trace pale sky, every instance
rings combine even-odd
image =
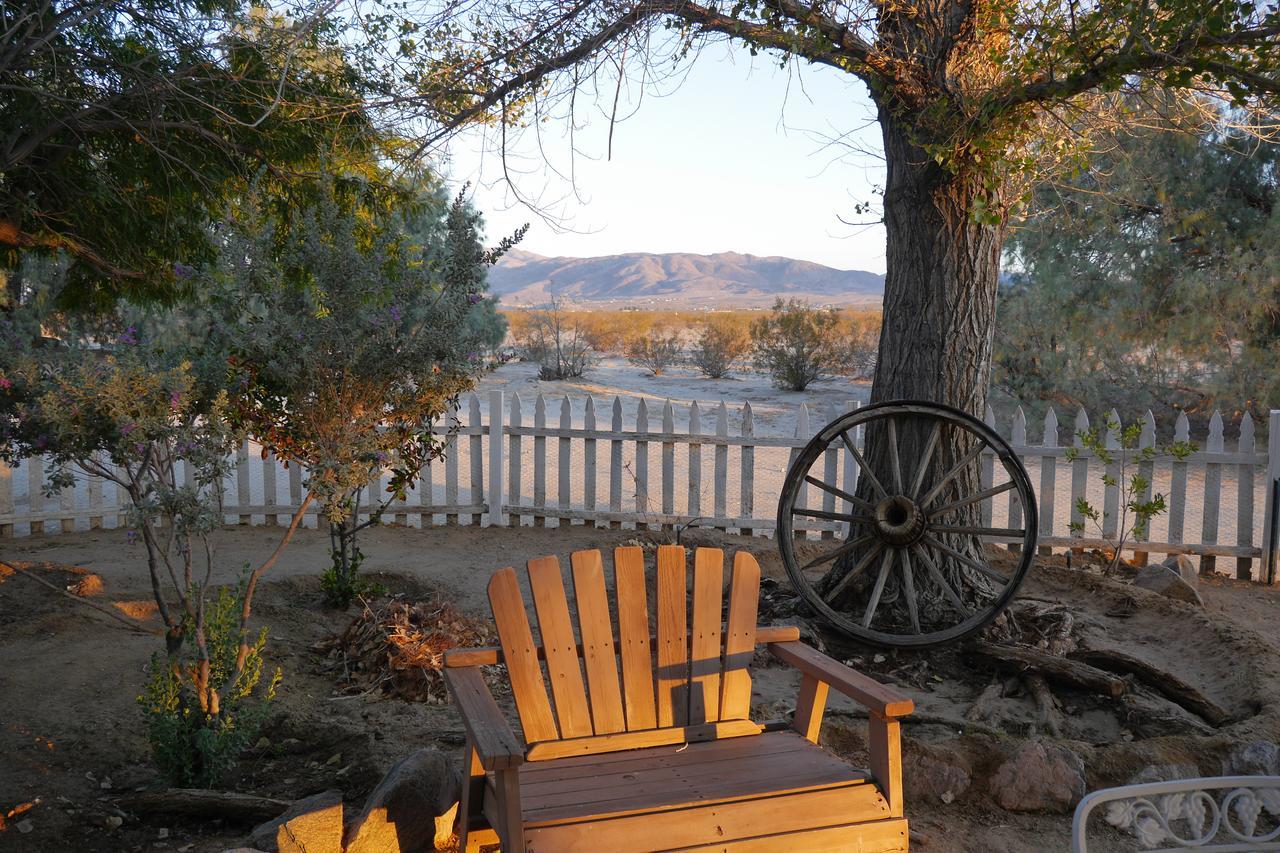
[[[745,49],[716,46],[705,51],[679,86],[669,82],[661,95],[623,88],[617,114],[627,117],[613,129],[612,159],[606,159],[609,120],[593,97],[579,97],[576,139],[580,154],[570,158],[567,121],[556,120],[542,124],[542,157],[533,134],[526,133],[507,162],[516,188],[562,224],[558,229],[518,202],[503,180],[501,157],[474,132],[451,143],[449,174],[454,182],[472,181],[475,204],[486,216],[490,243],[526,221],[532,225],[520,248],[546,255],[582,257],[631,252],[732,252],[793,257],[841,268],[884,273],[884,229],[879,225],[851,227],[836,217],[861,223],[880,214],[855,214],[854,203],[877,200],[871,189],[884,183],[879,131],[865,87],[851,77],[824,67],[791,65],[780,70],[777,60],[763,55],[751,58]],[[872,156],[829,142],[845,133]],[[615,89],[608,80],[599,104],[609,105]]]

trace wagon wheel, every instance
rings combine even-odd
[[[872,405],[843,415],[823,428],[793,459],[779,499],[778,543],[790,580],[806,602],[835,627],[854,638],[888,647],[921,647],[961,639],[991,622],[1009,603],[1026,575],[1034,554],[1037,523],[1035,499],[1026,470],[1009,445],[987,425],[956,409],[938,404],[903,401]],[[813,542],[804,545],[799,559],[796,546],[814,536],[832,543],[812,556]],[[992,560],[995,543],[1017,550],[1006,559]],[[866,435],[865,447],[859,447],[858,437]],[[878,456],[863,452],[880,447]]]

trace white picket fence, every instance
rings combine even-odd
[[[472,394],[439,428],[451,432],[444,457],[428,468],[404,501],[394,503],[383,518],[386,523],[419,526],[459,523],[493,525],[593,524],[647,528],[702,527],[759,535],[773,534],[777,496],[791,458],[837,411],[817,413],[800,404],[789,435],[757,435],[752,404],[703,406],[617,397],[600,409],[593,398],[523,398],[495,390],[483,398]],[[1143,466],[1153,491],[1166,495],[1169,510],[1155,520],[1146,540],[1130,548],[1141,554],[1191,554],[1218,570],[1217,558],[1234,558],[1237,577],[1270,579],[1275,573],[1262,565],[1272,548],[1276,491],[1280,478],[1280,412],[1270,412],[1267,447],[1255,446],[1255,425],[1247,415],[1228,444],[1220,414],[1211,417],[1207,436],[1191,436],[1186,416],[1178,418],[1172,440],[1195,441],[1199,450],[1183,460],[1161,459]],[[1086,452],[1069,461],[1068,448],[1081,445],[1076,433],[1089,427],[1089,416],[1079,411],[1069,429],[1062,427],[1052,409],[1030,434],[1021,408],[1006,430],[988,409],[987,422],[1007,437],[1030,471],[1040,507],[1040,548],[1102,547],[1113,533],[1121,491],[1102,485],[1100,462]],[[0,465],[0,536],[50,535],[68,531],[126,526],[125,500],[112,484],[88,477],[53,498],[43,495],[47,464],[36,458],[11,470]],[[303,499],[303,474],[248,445],[241,449],[222,493],[228,524],[284,524]],[[1108,514],[1103,534],[1072,536],[1068,524],[1078,519],[1076,500],[1083,496]],[[853,492],[858,471],[849,454],[829,452],[823,462],[823,478]],[[839,524],[815,520],[806,523],[806,535],[829,538],[840,534]],[[1148,414],[1142,434],[1142,447],[1157,444],[1155,420]],[[1007,521],[1017,521],[1015,505],[987,509]],[[366,512],[384,494],[379,486],[365,492]],[[835,510],[835,496],[823,493],[823,509]]]

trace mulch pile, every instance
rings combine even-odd
[[[443,704],[449,701],[442,673],[445,652],[450,648],[494,645],[498,639],[491,623],[466,616],[451,604],[438,599],[415,603],[395,599],[377,604],[364,603],[362,611],[341,634],[323,641],[318,648],[333,660],[335,670],[340,668],[339,691],[346,693],[381,693],[409,701]]]

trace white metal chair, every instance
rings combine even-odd
[[[1280,776],[1226,776],[1145,783],[1100,790],[1086,795],[1075,809],[1072,829],[1073,853],[1087,853],[1087,835],[1088,821],[1093,811],[1104,804],[1108,807],[1104,818],[1112,825],[1135,835],[1137,849],[1167,851],[1190,849],[1205,851],[1280,851]]]

